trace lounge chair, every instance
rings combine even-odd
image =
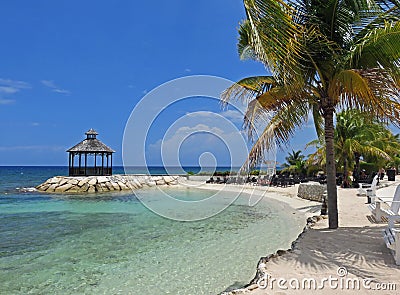
[[[375,175],[373,179],[371,184],[360,183],[360,187],[358,190],[358,195],[361,196],[366,195],[374,197],[376,193],[376,187],[378,183],[378,175]]]
[[[395,263],[396,265],[400,265],[400,229],[392,227],[390,225],[383,231],[383,235],[385,243],[388,249],[390,249],[394,257]]]
[[[382,221],[386,222],[386,219],[389,223],[389,226],[394,227],[394,223],[400,220],[399,210],[400,208],[400,185],[398,185],[396,189],[394,194],[393,199],[383,196],[376,197],[374,203],[369,204],[368,208],[369,208],[377,222],[382,222]]]
[[[207,183],[214,183],[214,178],[212,177],[210,177],[210,179],[205,182]]]

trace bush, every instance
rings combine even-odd
[[[379,169],[379,167],[374,163],[360,162],[360,170],[361,170],[365,169],[367,174],[371,174],[373,172],[377,172]]]

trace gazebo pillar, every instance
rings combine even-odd
[[[112,172],[112,155],[110,152],[110,167],[108,172],[111,176]]]
[[[81,153],[79,153],[79,165],[78,176],[80,174],[81,168]]]
[[[87,176],[87,153],[85,153],[85,171],[84,169],[85,173],[85,176]]]
[[[102,159],[102,163],[101,166],[102,164],[101,172],[103,176],[104,174],[104,154],[102,151],[101,155]]]
[[[95,130],[91,129],[86,132],[87,138],[73,147],[67,150],[69,153],[69,176],[79,176],[84,175],[86,176],[111,175],[112,171],[112,157],[110,160],[109,157],[116,151],[114,151],[96,138],[98,134]],[[88,157],[92,157],[94,154],[94,167],[88,164]],[[97,159],[97,155],[101,156],[101,169]],[[75,166],[75,156],[78,156],[78,167]],[[107,157],[107,167],[105,170],[105,161],[104,157]],[[82,161],[85,162],[83,167]],[[82,156],[85,158],[82,160]]]

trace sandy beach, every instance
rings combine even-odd
[[[261,282],[263,289],[254,284],[245,289],[234,291],[226,294],[251,294],[255,295],[276,294],[376,294],[395,294],[400,288],[400,266],[396,266],[393,257],[383,241],[382,230],[386,227],[386,223],[376,223],[372,218],[366,203],[367,199],[365,196],[357,196],[358,189],[346,189],[338,188],[339,228],[335,230],[328,229],[328,219],[321,219],[298,239],[294,250],[283,255],[270,259],[265,265],[265,273],[269,279],[267,282]],[[261,195],[283,202],[304,214],[304,218],[320,214],[320,204],[318,203],[301,199],[296,196],[298,185],[285,188],[253,187],[246,187],[230,185],[223,189],[235,191],[242,190],[247,193],[253,193],[255,199]],[[383,181],[381,187],[377,191],[377,195],[392,196],[396,187],[400,182],[399,176],[395,182]],[[205,185],[205,189],[217,189],[219,185]],[[306,280],[315,280],[315,287]]]
[[[339,294],[395,294],[400,288],[400,266],[395,265],[393,257],[383,241],[382,233],[385,223],[376,223],[370,218],[371,214],[367,207],[366,197],[357,196],[357,189],[344,189],[338,188],[338,195],[340,229],[332,230],[328,229],[327,219],[322,219],[300,237],[293,251],[272,259],[266,263],[264,269],[269,279],[267,285],[264,281],[262,286],[267,288],[260,288],[255,285],[250,286],[249,288],[235,291],[229,294],[237,294],[250,293],[254,295],[269,294]],[[312,215],[313,210],[309,210],[317,207],[316,203],[297,198],[295,194],[298,186],[286,188],[271,188],[268,197],[276,198],[303,212],[307,215]],[[393,195],[396,185],[400,184],[400,177],[394,182],[384,181],[382,187],[377,190],[377,195]],[[302,282],[309,279],[316,280],[316,291],[309,282],[302,288]],[[280,287],[277,283],[281,278]]]

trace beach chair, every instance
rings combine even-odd
[[[400,185],[398,185],[396,189],[393,197],[381,196],[375,198],[375,202],[368,205],[368,207],[372,213],[374,217],[377,222],[388,221],[390,227],[394,227],[394,223],[400,221],[399,208],[400,210]]]
[[[360,187],[358,190],[358,194],[356,194],[360,196],[367,195],[373,197],[375,197],[376,191],[376,187],[378,183],[378,180],[379,176],[377,174],[373,179],[371,184],[360,183]],[[373,200],[372,203],[374,203]]]
[[[385,243],[388,249],[391,251],[394,258],[395,262],[396,265],[400,265],[400,229],[394,227],[389,225],[383,232],[383,235]]]

